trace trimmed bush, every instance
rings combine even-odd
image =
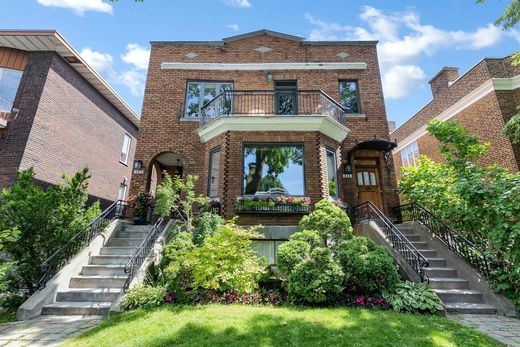
[[[309,258],[298,264],[292,270],[289,275],[287,289],[290,296],[298,301],[303,301],[309,303],[321,303],[335,300],[342,289],[342,281],[344,275],[340,267],[333,258],[332,253],[327,248],[319,247],[312,251]]]
[[[160,286],[156,287],[141,284],[134,287],[130,289],[121,303],[121,307],[125,310],[144,309],[148,309],[162,305],[164,301],[166,294],[166,289]]]
[[[316,203],[314,211],[308,215],[303,217],[299,224],[302,230],[316,230],[328,245],[337,245],[342,241],[352,239],[352,226],[349,218],[340,208],[330,201],[324,199]]]
[[[371,240],[365,237],[354,237],[354,238],[341,244],[338,251],[338,258],[345,275],[344,284],[347,292],[369,294],[380,293],[385,290],[392,290],[399,281],[399,277],[393,260],[389,252],[382,246],[378,246]]]
[[[320,236],[318,231],[314,230],[303,230],[301,231],[293,234],[290,238],[291,240],[302,241],[308,243],[312,250],[313,249],[317,247],[324,246],[324,243]]]
[[[303,262],[307,258],[309,257],[311,249],[310,245],[304,241],[296,240],[291,238],[291,240],[280,245],[278,249],[277,258],[277,264],[280,270],[281,271],[288,274],[293,270],[295,266]]]

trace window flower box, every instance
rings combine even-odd
[[[251,197],[239,197],[235,203],[235,209],[237,213],[253,213],[276,214],[305,214],[310,212],[310,198],[306,197],[278,196],[255,196]]]

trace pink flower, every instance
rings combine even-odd
[[[165,297],[165,300],[163,300],[167,303],[172,303],[174,301],[174,297],[173,293],[170,292],[169,291]]]
[[[360,297],[356,298],[356,304],[359,305],[364,305],[365,301],[365,298],[362,296],[358,296]]]
[[[383,298],[376,298],[374,302],[375,302],[375,304],[379,305],[383,303],[384,302]]]

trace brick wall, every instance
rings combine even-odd
[[[131,193],[149,189],[148,182],[151,164],[158,154],[171,151],[181,155],[185,163],[183,173],[188,174],[198,174],[201,178],[196,190],[206,195],[209,150],[219,144],[223,151],[221,159],[221,192],[225,198],[224,207],[225,215],[232,215],[234,211],[232,205],[242,186],[242,141],[304,142],[306,155],[312,153],[313,162],[306,159],[307,193],[315,202],[328,194],[324,150],[331,142],[317,133],[279,132],[263,133],[249,132],[233,132],[223,135],[207,144],[202,144],[196,132],[199,122],[181,119],[184,109],[187,80],[233,81],[235,89],[274,89],[274,80],[297,80],[298,89],[321,89],[333,98],[339,100],[339,80],[357,80],[359,85],[360,107],[365,118],[346,118],[345,125],[352,131],[339,148],[337,144],[331,146],[337,149],[338,171],[342,170],[342,158],[346,157],[346,153],[356,142],[375,138],[388,139],[388,128],[375,45],[348,44],[336,45],[303,45],[299,42],[271,36],[258,36],[218,45],[203,44],[155,43],[152,48],[136,154],[136,160],[143,160],[144,174],[133,174]],[[164,62],[264,63],[277,62],[365,62],[369,67],[365,70],[348,70],[272,71],[273,81],[266,81],[266,71],[221,71],[161,70],[160,64]],[[253,49],[263,46],[274,50],[262,54]],[[388,180],[388,190],[395,189],[395,180]],[[347,52],[350,56],[345,60],[336,55],[341,52]],[[349,189],[343,183],[339,172],[340,191]],[[193,59],[186,58],[187,53],[196,53],[197,57]]]

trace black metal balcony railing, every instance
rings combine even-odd
[[[353,224],[359,223],[360,221],[367,220],[375,222],[385,235],[385,236],[392,246],[405,260],[418,275],[423,282],[429,282],[429,278],[423,269],[429,266],[429,262],[426,258],[400,231],[372,202],[368,201],[349,211],[351,212],[350,217]]]
[[[493,261],[489,259],[489,254],[486,250],[481,248],[462,235],[433,213],[416,203],[410,203],[394,208],[401,213],[401,218],[400,222],[415,221],[420,223],[428,229],[432,234],[436,236],[450,249],[483,275],[487,277],[490,273]]]
[[[201,108],[201,125],[205,124],[212,120],[221,116],[242,115],[306,115],[310,116],[325,115],[335,120],[340,123],[343,123],[345,111],[341,105],[321,90],[224,90]]]

